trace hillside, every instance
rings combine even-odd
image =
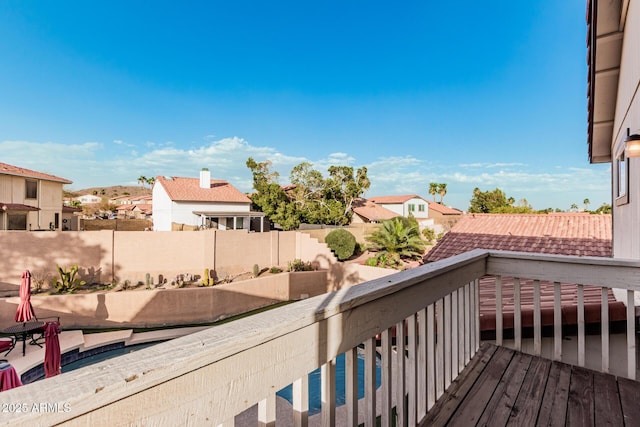
[[[92,194],[101,195],[106,197],[110,197],[126,195],[127,193],[132,196],[151,195],[151,190],[147,187],[143,188],[142,186],[129,186],[115,185],[117,186],[98,187],[94,187],[71,191],[65,190],[65,197],[76,197],[87,194]]]

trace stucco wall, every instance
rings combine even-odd
[[[204,288],[164,289],[64,295],[40,296],[34,295],[31,300],[35,311],[39,317],[60,316],[61,323],[65,329],[82,328],[149,327],[173,325],[207,323],[284,301],[295,300],[328,292],[332,286],[327,285],[327,271],[282,273],[245,281]],[[19,297],[0,299],[0,329],[14,324],[14,315],[19,302]]]

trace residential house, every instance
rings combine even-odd
[[[61,228],[63,197],[63,185],[73,183],[70,180],[56,176],[0,162],[0,230],[57,230]]]
[[[351,224],[367,223],[376,223],[396,217],[401,216],[400,214],[383,207],[369,200],[359,198],[353,201],[352,208],[353,214]]]
[[[74,199],[77,200],[83,205],[92,204],[97,204],[102,202],[102,198],[100,196],[89,194],[79,196]]]
[[[152,203],[154,231],[172,231],[172,224],[184,226],[210,228],[223,230],[232,229],[240,229],[251,230],[251,219],[263,219],[264,213],[251,211],[251,200],[244,194],[226,181],[211,179],[209,169],[202,169],[199,178],[169,177],[158,176],[153,187]],[[257,231],[263,231],[259,227]]]
[[[411,215],[417,220],[421,229],[427,226],[433,225],[433,220],[429,219],[429,202],[425,199],[415,194],[413,195],[405,195],[383,196],[372,197],[368,199],[370,201],[401,216],[408,217]]]
[[[152,218],[153,205],[149,203],[129,204],[128,203],[116,206],[116,212],[117,216],[122,218],[141,219],[148,219]]]
[[[428,205],[429,218],[434,220],[434,228],[438,228],[437,232],[447,232],[464,214],[462,211],[433,201],[428,201],[429,207]]]

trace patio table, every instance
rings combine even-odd
[[[22,341],[22,345],[23,355],[24,356],[26,352],[26,342],[27,338],[31,337],[32,339],[34,331],[40,330],[44,326],[44,322],[38,321],[32,321],[28,322],[19,323],[15,325],[2,330],[2,333],[14,335],[16,342],[20,340]]]

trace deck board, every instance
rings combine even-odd
[[[470,426],[477,425],[503,426],[563,426],[640,425],[640,382],[617,377],[518,352],[489,344],[483,344],[477,355],[434,406],[419,425],[426,426]]]

